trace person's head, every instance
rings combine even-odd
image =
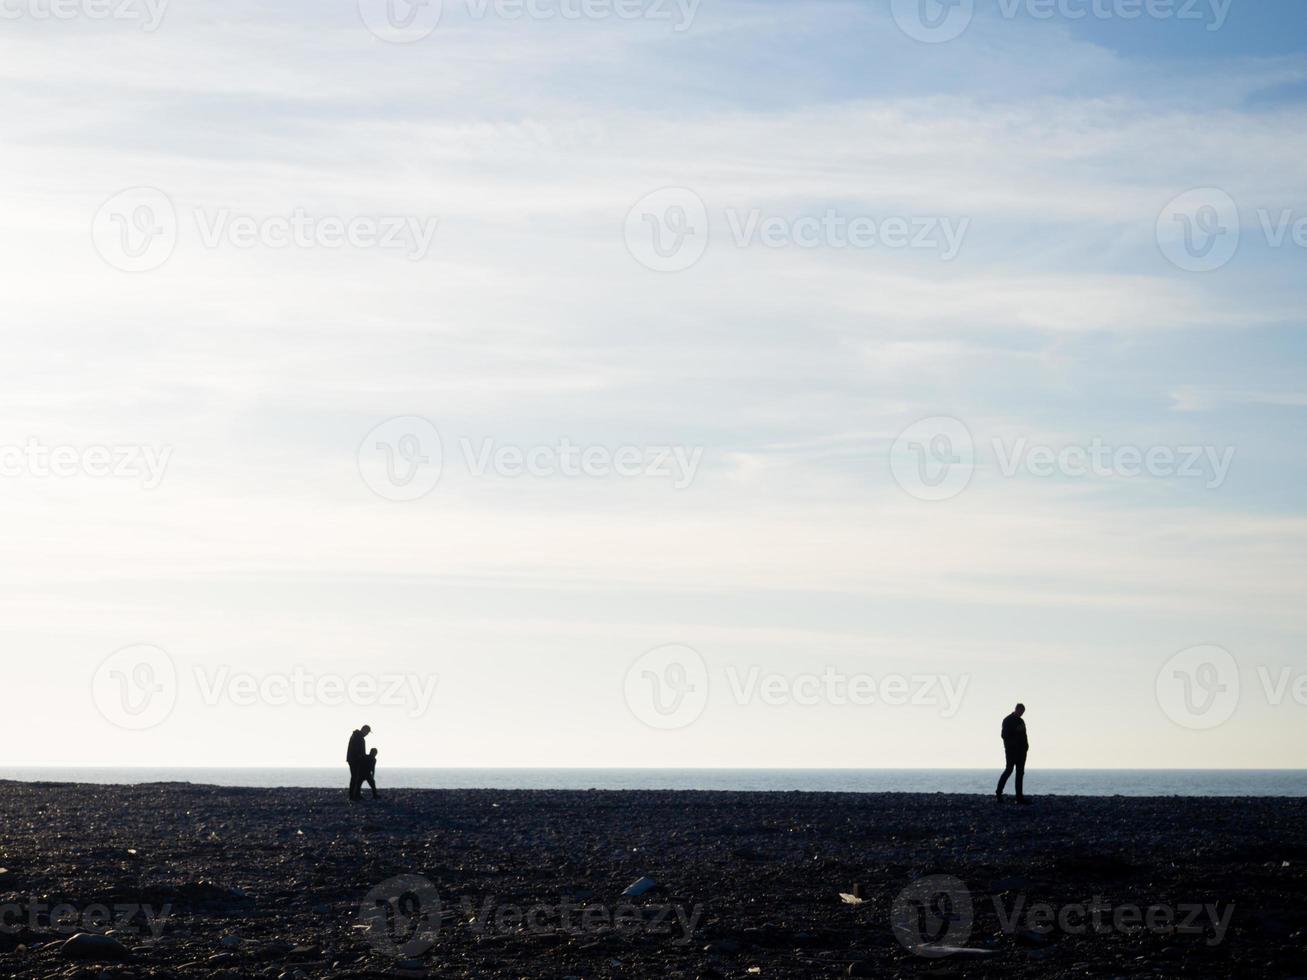
[[[364,724],[359,731],[362,735],[366,736],[370,734],[372,730],[369,725]]]
[[[1025,712],[1025,705],[1022,703],[1017,703],[1015,707],[1014,713],[1019,717],[1023,716]]]
[[[374,748],[370,750],[369,755],[374,758],[378,755],[378,749]]]

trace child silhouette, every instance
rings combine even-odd
[[[377,760],[378,750],[374,747],[370,752],[366,759],[364,782],[371,788],[373,799],[379,799],[380,797],[376,787],[375,772]]]

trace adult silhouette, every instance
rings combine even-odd
[[[370,726],[365,725],[351,733],[349,740],[346,759],[350,772],[349,800],[362,800],[362,785],[368,774],[368,756],[366,744],[366,737],[371,731]]]
[[[997,784],[996,799],[1001,802],[1005,785],[1015,770],[1015,784],[1016,802],[1021,805],[1030,802],[1024,797],[1023,786],[1024,773],[1028,749],[1028,739],[1024,719],[1025,705],[1018,702],[1013,712],[1004,718],[1001,729],[1001,736],[1003,740],[1006,766]]]

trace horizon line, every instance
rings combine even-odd
[[[977,772],[990,772],[995,766],[967,767],[803,767],[715,766],[655,767],[647,766],[440,766],[394,765],[390,769],[412,769],[477,772],[496,771],[647,772]],[[345,767],[333,765],[318,765],[259,766],[218,764],[120,765],[53,763],[24,763],[10,765],[11,769],[159,770],[234,770],[271,772],[328,770]],[[1307,773],[1307,768],[1221,767],[1072,767],[1047,766],[1039,769],[1045,772],[1217,772]]]

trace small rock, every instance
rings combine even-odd
[[[64,958],[80,961],[120,962],[130,958],[130,953],[119,941],[110,937],[83,933],[78,933],[63,943],[60,949],[61,954]]]
[[[641,877],[625,889],[622,893],[622,897],[639,897],[657,888],[658,884],[652,879],[648,877]]]

